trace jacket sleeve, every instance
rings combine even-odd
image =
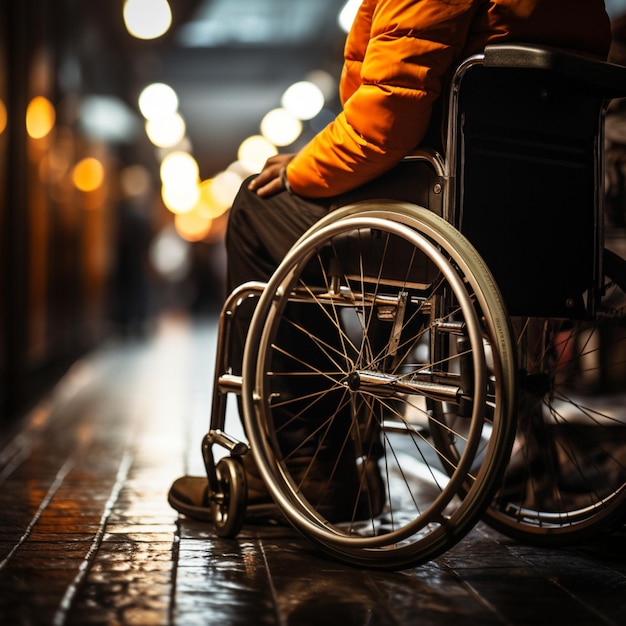
[[[287,175],[293,192],[308,197],[329,197],[352,189],[384,173],[418,146],[428,127],[433,103],[441,93],[444,79],[463,48],[477,0],[379,0],[372,15],[371,34],[362,64],[360,81],[344,104],[342,112],[301,150],[288,166]]]

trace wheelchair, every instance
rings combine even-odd
[[[295,244],[267,283],[244,283],[226,299],[220,318],[210,429],[202,441],[215,532],[224,537],[236,536],[245,520],[247,487],[241,458],[250,453],[280,513],[306,538],[330,556],[352,565],[397,570],[426,562],[450,549],[482,519],[510,537],[552,545],[576,540],[623,522],[626,511],[626,263],[622,260],[624,236],[603,223],[603,121],[609,99],[626,96],[626,69],[544,47],[511,44],[491,46],[463,62],[454,74],[448,101],[446,155],[424,148],[408,158],[420,202],[414,204],[386,199],[364,200],[337,209],[318,222]],[[241,376],[233,374],[228,355],[232,323],[242,303],[252,298],[256,304],[245,345]],[[227,394],[240,396],[247,444],[224,432]],[[339,518],[330,505],[348,458],[359,488],[341,494],[343,514]],[[333,439],[337,458],[312,490],[306,484]],[[287,444],[282,433],[294,416],[310,425],[300,445]],[[375,493],[365,468],[373,459],[381,473]],[[313,450],[304,466],[294,461],[302,447]],[[216,461],[215,445],[225,454]]]

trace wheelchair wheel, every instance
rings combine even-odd
[[[219,493],[212,496],[212,509],[213,523],[217,536],[231,538],[237,535],[244,522],[247,493],[246,477],[241,461],[233,457],[224,457],[217,462],[216,471]]]
[[[404,568],[432,559],[454,545],[473,527],[491,500],[497,482],[507,462],[515,430],[512,419],[515,396],[515,360],[510,330],[497,288],[481,259],[461,234],[432,212],[410,205],[383,201],[357,204],[333,212],[301,238],[276,271],[260,299],[250,327],[244,355],[242,396],[246,429],[257,465],[276,503],[297,530],[329,555],[354,565],[383,568]],[[444,418],[435,427],[457,441],[458,458],[453,461],[441,453],[431,431],[436,419],[430,405],[444,402],[455,406],[464,423],[454,432]]]
[[[601,302],[594,322],[528,318],[514,319],[522,372],[519,393],[518,430],[510,462],[494,500],[487,513],[486,521],[505,534],[524,541],[546,545],[560,545],[588,538],[623,523],[626,513],[626,278],[625,263],[610,253],[605,254],[606,277]]]

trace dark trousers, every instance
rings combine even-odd
[[[285,191],[268,198],[262,198],[247,189],[248,181],[242,185],[230,212],[226,239],[227,261],[227,284],[229,292],[246,281],[267,281],[292,246],[305,231],[330,211],[355,201],[367,199],[385,198],[411,202],[427,207],[431,202],[435,177],[431,169],[423,163],[402,163],[390,172],[371,182],[343,195],[321,199],[307,199]],[[241,313],[240,333],[235,333],[232,362],[238,374],[245,337],[253,307]]]

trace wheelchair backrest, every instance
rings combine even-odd
[[[586,317],[592,315],[600,280],[603,239],[603,121],[609,98],[626,95],[626,69],[547,48],[513,45],[488,46],[484,54],[469,59],[458,69],[452,84],[449,115],[448,153],[450,180],[448,217],[471,241],[488,264],[501,290],[510,314],[555,317]]]

